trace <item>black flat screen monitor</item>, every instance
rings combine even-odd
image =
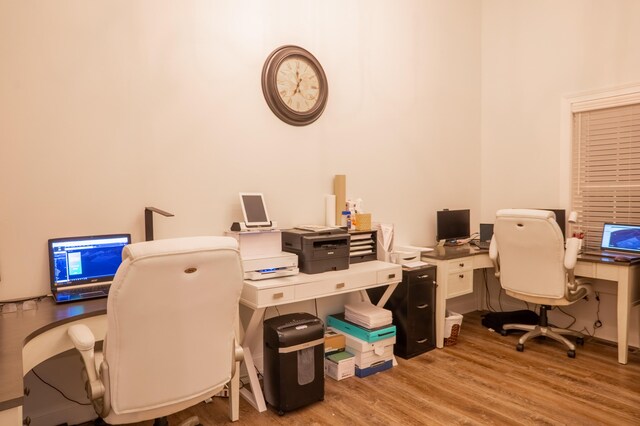
[[[545,210],[554,212],[556,220],[562,232],[563,238],[566,239],[565,231],[566,225],[566,211],[563,209],[554,209],[540,208],[536,208],[536,210]]]
[[[447,210],[437,211],[437,228],[436,239],[439,240],[454,241],[460,239],[464,239],[470,237],[470,209],[464,210]]]

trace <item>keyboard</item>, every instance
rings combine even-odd
[[[54,296],[55,302],[65,302],[77,300],[107,297],[111,286],[110,282],[109,284],[101,284],[99,285],[64,289],[59,289]]]
[[[488,250],[490,247],[490,241],[484,241],[474,240],[472,243],[477,247],[480,249]]]

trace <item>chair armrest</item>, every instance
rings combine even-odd
[[[566,240],[566,247],[564,261],[564,265],[567,271],[573,271],[577,263],[578,252],[579,252],[581,245],[581,240],[573,237]]]
[[[105,390],[103,385],[100,380],[95,361],[95,354],[94,350],[95,344],[95,337],[89,327],[83,324],[76,324],[68,328],[67,332],[74,346],[80,353],[82,357],[87,375],[86,391],[90,400],[94,400],[103,397]]]
[[[233,346],[233,350],[232,357],[233,355],[232,366],[231,375],[232,377],[235,373],[236,367],[236,363],[238,362],[242,362],[244,359],[244,350],[242,346],[238,345],[234,338]]]
[[[497,278],[501,277],[500,276],[500,269],[499,260],[498,245],[494,235],[491,240],[489,250],[489,257],[492,262],[493,262],[494,268],[494,273]]]

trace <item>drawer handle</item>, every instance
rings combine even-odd
[[[464,263],[459,263],[459,267],[464,267]]]
[[[340,289],[345,287],[345,283],[340,283],[336,284],[336,289]]]
[[[428,307],[430,305],[426,304],[421,304],[423,305],[417,305],[416,308],[419,309],[424,309]]]
[[[282,298],[284,295],[283,291],[278,293],[274,293],[273,296],[274,299]]]
[[[429,276],[428,274],[425,274],[417,276],[418,279],[422,279],[430,277]]]
[[[425,338],[426,339],[417,340],[416,342],[420,344],[425,343],[429,340]]]
[[[462,278],[460,279],[464,278],[464,274],[460,274],[459,277],[460,278]]]
[[[392,279],[396,277],[396,276],[395,272],[394,274],[390,274],[388,275],[388,279]]]

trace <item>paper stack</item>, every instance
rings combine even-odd
[[[357,302],[345,305],[345,319],[353,323],[369,329],[374,328],[381,327],[392,323],[392,314],[390,310],[375,306],[368,302]]]

